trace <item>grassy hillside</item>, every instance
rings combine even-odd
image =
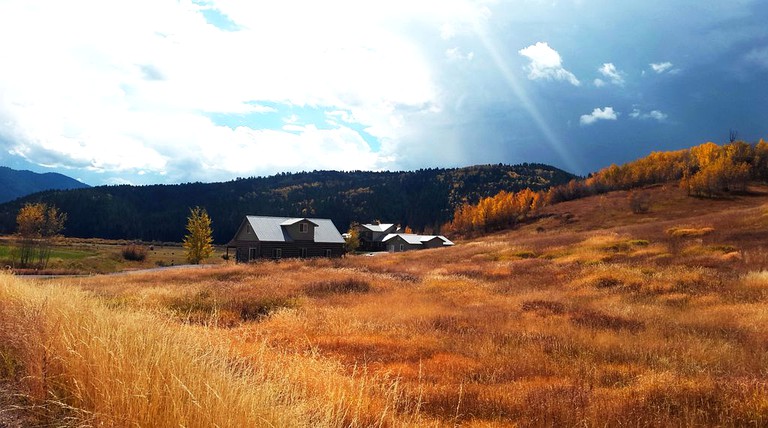
[[[539,190],[570,181],[573,175],[553,167],[539,164],[490,165],[453,169],[429,169],[410,172],[352,172],[318,171],[306,173],[282,174],[270,177],[241,179],[223,183],[138,186],[106,186],[67,192],[45,192],[11,203],[0,205],[0,234],[11,234],[16,228],[16,214],[23,203],[40,201],[55,205],[69,216],[63,233],[71,237],[118,239],[141,239],[147,241],[180,242],[184,235],[189,209],[196,206],[206,208],[211,217],[215,242],[222,244],[231,239],[245,215],[307,216],[332,219],[339,229],[346,231],[352,221],[369,222],[376,219],[408,225],[417,230],[438,227],[449,219],[454,207],[466,201],[474,203],[481,198],[495,194],[504,189],[520,190],[528,187]]]
[[[768,319],[768,186],[751,186],[750,193],[716,200],[691,198],[684,190],[659,186],[646,189],[651,205],[646,214],[633,214],[624,190],[544,207],[541,220],[444,249],[337,260],[298,260],[113,277],[95,277],[37,283],[6,276],[0,277],[0,373],[18,384],[29,399],[54,415],[92,424],[212,426],[272,425],[289,426],[584,426],[765,426],[768,422],[768,335],[764,327]]]

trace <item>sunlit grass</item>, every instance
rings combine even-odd
[[[580,220],[557,226],[555,217],[546,217],[544,233],[533,226],[485,237],[447,249],[332,260],[289,260],[118,276],[69,279],[36,285],[5,276],[0,293],[3,375],[18,379],[40,406],[70,406],[66,414],[88,424],[149,425],[150,416],[167,425],[203,425],[404,426],[765,426],[768,422],[768,332],[768,279],[761,236],[727,227],[728,219],[741,213],[746,225],[763,214],[747,202],[743,212],[712,212],[685,199],[685,208],[666,212],[654,205],[659,224],[635,221],[636,216],[612,211],[627,208],[607,195],[601,217],[618,225],[612,230],[598,230],[585,200],[558,208],[573,211]],[[714,230],[698,236],[674,237],[666,230],[687,225],[709,225]],[[224,414],[217,393],[230,410]]]

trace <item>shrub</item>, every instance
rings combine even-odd
[[[621,330],[627,330],[633,333],[637,333],[645,328],[643,321],[629,319],[617,316],[613,316],[599,312],[590,310],[580,310],[571,314],[571,322],[576,325],[596,329],[608,329],[616,331]]]
[[[514,256],[525,259],[532,258],[536,258],[537,256],[538,255],[534,252],[529,250],[523,250],[513,253],[513,257]]]
[[[309,284],[304,287],[305,292],[310,295],[322,295],[338,293],[340,294],[353,293],[366,293],[370,291],[370,284],[366,281],[353,278],[349,278],[344,280],[335,280],[319,282]]]
[[[126,246],[122,250],[122,255],[125,260],[134,261],[145,261],[148,251],[146,247],[141,245],[135,244],[131,244]]]
[[[650,209],[650,203],[651,201],[650,194],[646,192],[630,191],[628,194],[627,198],[631,211],[636,214],[640,214],[647,213]]]
[[[295,302],[290,299],[278,297],[270,297],[266,298],[253,300],[241,300],[232,302],[228,305],[231,309],[239,311],[239,316],[242,321],[249,321],[258,320],[269,315],[274,312],[281,309],[295,307]]]

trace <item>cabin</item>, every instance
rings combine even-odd
[[[357,228],[360,245],[359,249],[362,251],[386,251],[386,247],[383,240],[388,235],[400,232],[400,227],[393,224],[384,224],[379,223],[375,224],[360,224]]]
[[[390,234],[383,238],[383,242],[388,252],[400,252],[412,250],[436,248],[447,247],[455,244],[444,236],[436,235],[423,235],[398,233],[396,234]]]
[[[454,245],[455,244],[442,235],[422,235],[402,233],[401,228],[393,224],[380,224],[365,224],[359,225],[357,229],[360,242],[360,250],[365,251],[380,251],[397,252],[420,249],[437,248],[445,247]]]
[[[302,258],[319,257],[341,257],[345,252],[345,241],[331,219],[277,217],[261,216],[246,216],[233,238],[227,245],[227,257],[230,249],[234,249],[236,262],[245,262],[260,259]]]

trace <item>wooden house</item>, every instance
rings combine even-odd
[[[398,252],[419,249],[437,248],[449,246],[453,246],[455,244],[442,235],[422,235],[401,233],[400,227],[393,224],[381,224],[363,224],[358,226],[358,235],[361,243],[360,250],[365,251],[381,251]]]
[[[345,251],[345,242],[340,233],[331,220],[326,219],[255,216],[246,216],[233,238],[227,245],[227,256],[231,247],[235,252],[235,258],[237,262],[247,262],[251,260],[267,258],[272,259],[291,258],[326,257],[341,257]]]
[[[423,235],[398,233],[386,235],[381,242],[385,245],[386,251],[393,252],[399,252],[413,250],[445,247],[454,245],[454,243],[443,236],[439,235]]]
[[[400,232],[400,227],[394,224],[362,224],[357,227],[360,244],[359,250],[364,251],[386,251],[386,247],[382,240],[388,235]]]

